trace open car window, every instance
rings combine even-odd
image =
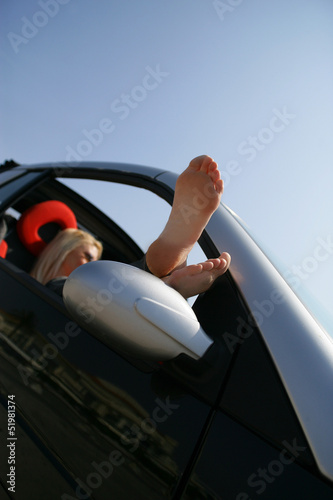
[[[103,259],[114,260],[127,263],[134,262],[142,257],[142,250],[119,226],[103,213],[85,199],[56,180],[49,178],[34,188],[29,190],[21,196],[13,200],[11,206],[7,209],[5,214],[7,221],[8,228],[6,236],[6,240],[9,246],[6,259],[25,271],[29,272],[32,266],[34,259],[22,246],[17,235],[16,225],[22,214],[33,206],[44,201],[51,200],[58,200],[63,202],[74,212],[79,227],[89,232],[102,241],[104,249],[103,254]]]
[[[21,214],[33,205],[48,200],[60,200],[69,206],[76,216],[79,227],[88,231],[102,241],[104,248],[103,259],[120,261],[130,263],[140,259],[148,247],[161,232],[167,221],[171,207],[164,199],[149,190],[136,186],[101,180],[76,178],[56,179],[49,178],[33,189],[31,189],[17,200],[14,199],[9,211],[18,220]],[[208,258],[197,243],[189,257],[188,263],[197,263]],[[27,270],[31,263],[30,261],[23,269]]]
[[[149,246],[158,236],[167,222],[171,208],[170,204],[162,198],[147,189],[125,184],[87,179],[61,179],[61,182],[78,193],[101,210],[122,228],[138,245],[145,253]],[[188,262],[189,264],[201,262],[207,258],[205,254],[197,243],[189,255]]]

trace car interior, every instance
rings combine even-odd
[[[77,227],[89,232],[103,243],[103,252],[102,259],[111,260],[127,263],[135,262],[143,256],[143,252],[133,240],[113,221],[82,197],[61,183],[53,179],[49,179],[25,195],[12,205],[11,209],[4,214],[1,220],[0,235],[2,239],[0,247],[0,256],[4,258],[19,268],[29,273],[36,258],[43,248],[57,233],[61,229],[68,227]]]

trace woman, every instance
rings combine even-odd
[[[101,243],[90,234],[82,230],[78,229],[69,228],[59,232],[56,236],[47,246],[40,255],[31,272],[31,276],[44,285],[55,279],[65,278],[69,276],[74,269],[83,264],[93,261],[99,260],[101,256],[103,248]]]
[[[175,195],[170,216],[164,229],[160,235],[150,246],[141,263],[134,264],[162,279],[165,283],[175,289],[186,298],[206,291],[219,276],[226,272],[230,263],[230,255],[224,251],[218,258],[208,260],[199,264],[187,266],[186,261],[188,254],[200,236],[208,221],[219,205],[223,189],[223,184],[217,164],[211,157],[205,155],[193,159],[187,168],[178,178],[175,191]],[[41,254],[31,274],[36,279],[44,284],[50,284],[51,280],[63,281],[75,269],[82,264],[100,259],[102,252],[102,244],[91,235],[78,229],[67,229],[60,232]]]
[[[90,234],[80,229],[66,229],[59,232],[55,238],[50,242],[40,255],[30,274],[38,281],[61,295],[63,286],[66,278],[78,267],[86,263],[99,260],[101,256],[103,248],[101,243]],[[222,257],[209,260],[200,264],[185,266],[175,270],[165,277],[161,278],[165,283],[175,289],[186,298],[197,294],[207,290],[216,278],[225,272],[226,266],[226,259]],[[137,267],[145,268],[149,272],[143,260],[133,265]]]

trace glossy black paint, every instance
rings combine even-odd
[[[211,290],[197,299],[194,309],[204,329],[216,341],[203,360],[195,362],[184,357],[159,365],[125,358],[108,348],[73,322],[66,310],[60,297],[33,280],[12,252],[7,259],[0,259],[0,395],[1,447],[6,450],[8,395],[15,395],[16,411],[16,491],[12,494],[7,490],[8,452],[1,453],[1,484],[8,497],[18,499],[71,499],[75,498],[116,499],[228,499],[247,500],[251,498],[333,498],[333,487],[320,476],[291,404],[257,330],[248,324],[248,316],[234,282],[228,273],[220,279]],[[21,176],[7,176],[0,190],[3,210],[12,205],[19,213],[32,204],[49,198],[60,199],[69,204],[84,227],[98,233],[103,240],[106,258],[130,262],[141,256],[142,251],[125,232],[85,200],[53,179],[58,176],[95,178],[144,187],[172,202],[172,190],[158,181],[160,170],[102,163],[97,169],[88,164],[23,167]],[[231,348],[224,338],[226,332],[235,337],[241,335],[240,317],[242,328],[254,330],[248,339]],[[203,244],[209,257],[214,255],[214,243],[203,236]]]

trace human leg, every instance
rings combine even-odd
[[[185,265],[187,257],[212,215],[219,205],[223,189],[223,183],[216,163],[210,156],[199,156],[191,161],[188,167],[177,179],[175,194],[170,216],[164,229],[159,237],[150,246],[146,255],[146,262],[151,272],[158,277],[164,277],[174,270]]]

